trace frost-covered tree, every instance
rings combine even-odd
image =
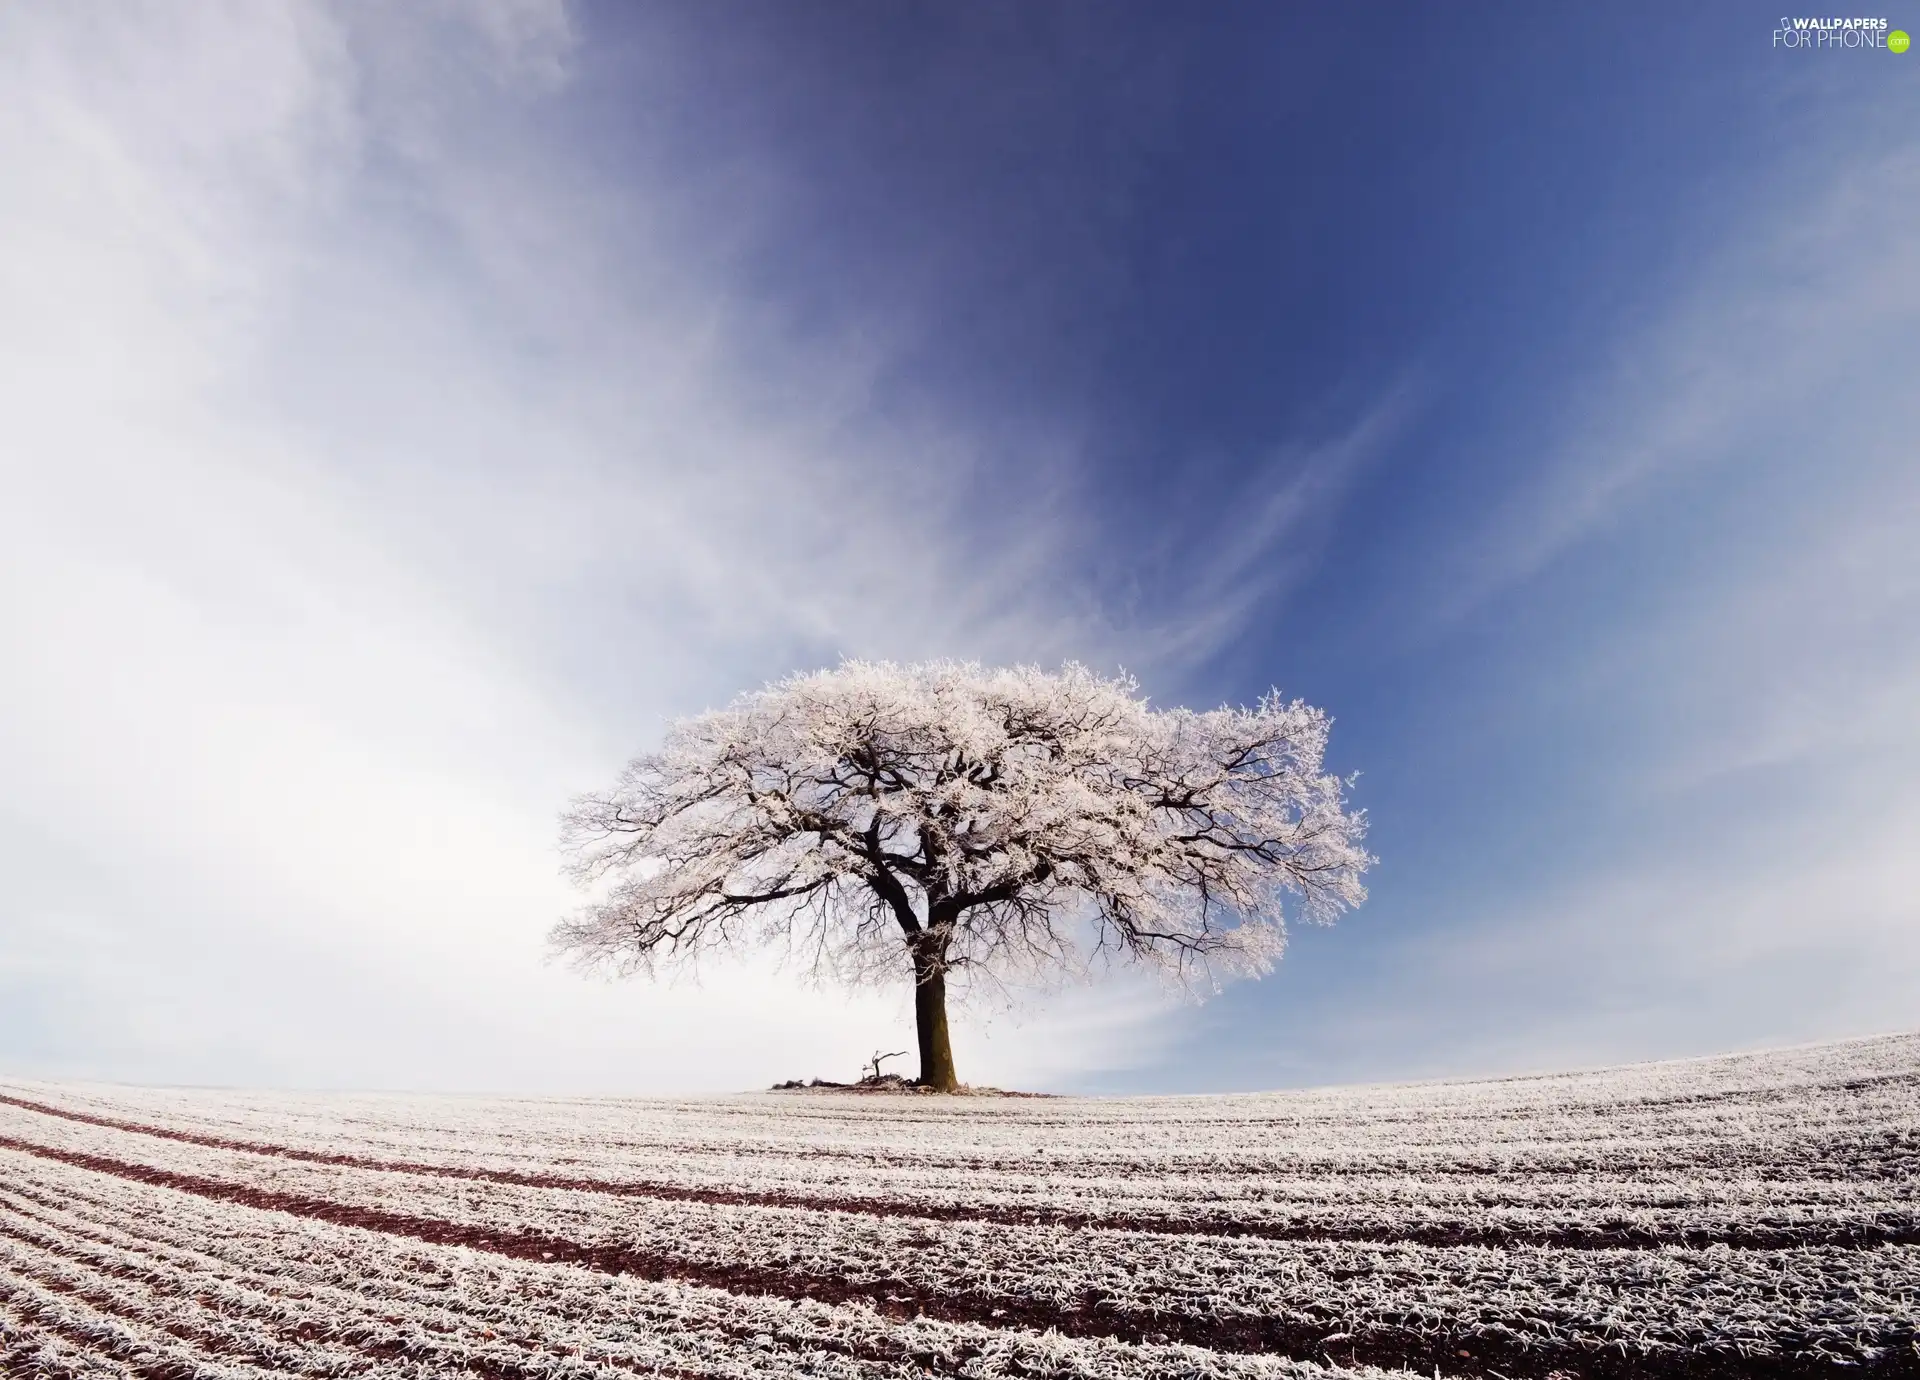
[[[792,678],[671,726],[660,749],[631,761],[612,791],[578,797],[562,820],[570,877],[599,897],[553,929],[553,944],[583,965],[652,973],[713,951],[773,944],[799,951],[819,975],[862,982],[912,976],[922,1085],[946,1091],[957,1086],[946,1018],[948,975],[1024,980],[1077,969],[1105,954],[1145,961],[1181,982],[1268,971],[1284,945],[1281,898],[1291,891],[1304,918],[1324,922],[1364,899],[1364,815],[1346,809],[1341,780],[1322,771],[1329,720],[1321,710],[1271,694],[1254,709],[1152,710],[1131,678],[1101,678],[1082,667],[989,669],[970,663],[855,663]]]

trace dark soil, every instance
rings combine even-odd
[[[1544,1247],[1562,1249],[1636,1249],[1724,1245],[1745,1249],[1784,1249],[1813,1246],[1865,1248],[1884,1245],[1920,1245],[1920,1226],[1911,1221],[1822,1225],[1754,1223],[1739,1229],[1713,1232],[1660,1232],[1629,1224],[1573,1229],[1518,1229],[1502,1223],[1411,1223],[1391,1230],[1224,1219],[1120,1216],[714,1188],[648,1181],[618,1181],[540,1172],[475,1168],[322,1152],[192,1133],[82,1113],[0,1094],[0,1102],[54,1117],[167,1140],[324,1165],[530,1187],[729,1206],[756,1206],[842,1212],[877,1217],[1248,1238],[1281,1241],[1330,1241],[1441,1246]],[[860,1093],[860,1085],[798,1084],[799,1088]]]
[[[464,1246],[517,1258],[569,1264],[651,1280],[677,1280],[741,1293],[869,1305],[888,1317],[926,1316],[951,1321],[1150,1343],[1179,1342],[1227,1352],[1277,1354],[1306,1359],[1512,1380],[1750,1380],[1853,1376],[1920,1377],[1920,1336],[1899,1339],[1877,1365],[1850,1364],[1811,1357],[1762,1358],[1727,1354],[1601,1351],[1571,1346],[1526,1346],[1463,1332],[1452,1335],[1383,1331],[1351,1336],[1335,1325],[1313,1326],[1263,1318],[1128,1313],[1094,1293],[1068,1306],[1011,1295],[939,1294],[901,1282],[856,1282],[835,1276],[743,1266],[715,1266],[610,1245],[583,1243],[528,1231],[471,1226],[242,1185],[1,1137],[0,1146],[99,1172],[213,1199],[441,1244]]]

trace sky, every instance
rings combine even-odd
[[[854,1073],[871,1052],[907,1047],[907,991],[821,991],[763,959],[666,986],[583,977],[547,956],[546,929],[577,901],[558,874],[557,813],[688,714],[841,657],[1086,665],[1133,673],[1156,705],[1249,703],[1274,686],[1335,716],[1330,758],[1371,820],[1371,900],[1332,928],[1299,927],[1278,971],[1195,1004],[1126,974],[957,1016],[962,1078],[1063,1092],[1195,1092],[1550,1070],[1920,1027],[1920,53],[1776,47],[1777,13],[1752,5],[1460,6],[820,3],[78,4],[0,7],[0,1074],[167,1083],[617,1094],[719,1091]],[[1920,31],[1920,4],[1866,13]]]

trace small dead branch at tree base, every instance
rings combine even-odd
[[[852,1084],[817,1078],[809,1080],[790,1080],[772,1085],[769,1091],[931,1096],[942,1094],[896,1074],[885,1074],[878,1077],[867,1076]],[[1047,1098],[1054,1094],[1009,1090],[981,1086],[963,1085],[944,1095],[1017,1098]]]

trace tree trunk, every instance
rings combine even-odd
[[[938,956],[916,950],[914,957],[915,977],[915,1011],[920,1059],[919,1084],[941,1092],[952,1092],[959,1086],[949,1040],[944,969]]]

